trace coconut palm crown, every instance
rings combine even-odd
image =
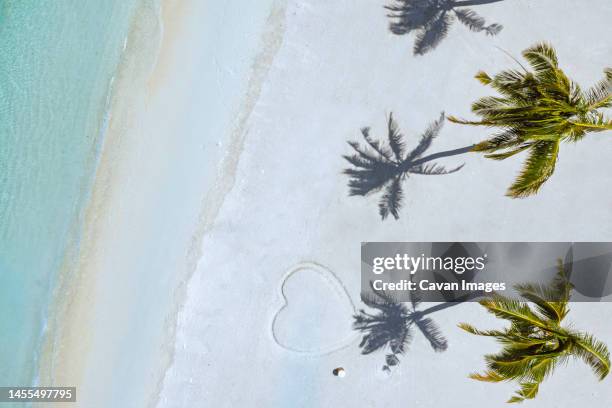
[[[575,330],[569,326],[561,326],[569,311],[568,304],[571,294],[572,286],[568,280],[570,269],[559,259],[558,266],[558,274],[550,286],[535,284],[523,284],[515,287],[522,297],[533,305],[534,309],[526,302],[515,300],[496,294],[480,302],[488,311],[498,317],[509,321],[511,326],[503,330],[495,330],[481,331],[466,323],[462,323],[458,326],[472,334],[495,337],[502,346],[500,353],[485,356],[488,368],[483,374],[470,374],[471,379],[489,382],[516,381],[521,387],[508,402],[513,403],[535,398],[544,379],[551,375],[555,368],[564,363],[571,357],[580,359],[590,366],[599,380],[605,379],[610,370],[610,356],[606,345],[589,334]]]
[[[349,176],[349,187],[351,196],[357,195],[364,196],[386,189],[379,203],[379,212],[383,220],[390,214],[397,220],[403,197],[402,184],[409,174],[422,175],[440,175],[452,173],[461,169],[463,165],[449,170],[431,161],[437,158],[468,152],[472,147],[434,154],[423,157],[424,153],[429,149],[434,139],[439,133],[444,121],[443,112],[439,119],[430,125],[426,131],[422,134],[419,142],[413,150],[406,152],[404,137],[401,133],[391,113],[388,118],[387,129],[387,135],[388,143],[380,142],[371,137],[369,127],[362,128],[361,133],[367,145],[361,146],[358,142],[348,141],[355,154],[342,156],[354,167],[343,170],[343,173]]]
[[[540,43],[524,51],[523,56],[529,63],[532,69],[512,69],[503,71],[492,77],[482,71],[475,76],[482,84],[490,86],[500,94],[482,98],[472,104],[472,112],[481,117],[481,121],[470,121],[450,116],[449,120],[456,123],[496,128],[500,131],[474,147],[474,151],[484,153],[487,158],[503,160],[525,151],[529,153],[522,170],[508,190],[507,195],[514,198],[521,198],[536,194],[554,172],[561,142],[577,142],[589,133],[612,130],[612,122],[601,110],[612,107],[612,68],[604,69],[605,78],[590,89],[583,91],[578,84],[568,78],[559,66],[556,52],[550,44]]]
[[[451,25],[456,19],[473,32],[483,32],[489,35],[496,35],[504,28],[498,24],[487,25],[484,19],[468,6],[474,6],[503,1],[501,0],[395,0],[392,4],[384,7],[389,11],[388,17],[392,20],[389,25],[390,31],[397,35],[403,35],[415,31],[416,35],[413,51],[414,55],[423,55],[437,47],[447,35]]]

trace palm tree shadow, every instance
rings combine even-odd
[[[423,55],[437,47],[447,35],[451,25],[456,19],[474,32],[483,32],[491,36],[496,35],[503,29],[502,25],[494,23],[487,25],[485,20],[474,11],[467,7],[503,1],[504,0],[393,0],[393,4],[384,7],[389,11],[387,15],[390,19],[389,30],[395,35],[404,35],[416,31],[416,37],[413,50],[414,55]]]
[[[399,219],[399,212],[403,198],[402,183],[410,174],[417,175],[441,175],[453,173],[460,170],[463,165],[447,170],[445,167],[432,162],[435,159],[465,153],[471,150],[473,146],[433,154],[423,157],[426,151],[430,148],[435,137],[439,134],[444,122],[444,112],[437,121],[433,122],[421,136],[421,140],[413,150],[406,153],[404,138],[399,129],[391,113],[387,122],[388,143],[383,143],[373,139],[370,135],[370,127],[360,129],[366,145],[362,147],[358,142],[348,141],[349,145],[353,148],[355,154],[342,156],[354,167],[343,170],[343,173],[349,176],[349,196],[365,196],[386,189],[379,202],[379,213],[383,221],[390,213],[395,219]]]
[[[413,332],[415,327],[422,333],[436,352],[444,352],[449,344],[435,322],[426,315],[454,306],[466,300],[471,296],[466,296],[454,302],[447,302],[422,310],[418,310],[421,301],[417,293],[411,292],[410,302],[403,303],[384,291],[378,291],[372,288],[373,294],[362,294],[361,299],[369,307],[377,310],[377,313],[369,313],[362,309],[354,316],[353,328],[363,334],[362,340],[359,345],[362,354],[366,355],[381,349],[388,349],[382,369],[388,371],[399,364],[399,356],[406,353],[413,338]]]

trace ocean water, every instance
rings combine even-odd
[[[25,386],[36,383],[38,356],[55,278],[68,253],[77,246],[81,212],[92,180],[98,151],[102,139],[108,98],[134,10],[139,0],[0,0],[0,386]]]

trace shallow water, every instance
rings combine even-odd
[[[23,386],[35,383],[38,354],[55,277],[69,250],[77,247],[80,213],[95,167],[97,152],[101,139],[108,97],[135,4],[139,0],[0,0],[0,385]]]

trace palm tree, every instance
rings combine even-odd
[[[496,35],[504,28],[498,24],[486,25],[486,21],[474,11],[465,7],[498,2],[504,0],[473,0],[469,1],[449,0],[395,0],[393,4],[385,7],[390,12],[388,16],[391,20],[389,27],[390,31],[397,35],[404,35],[413,31],[417,32],[413,51],[415,55],[422,55],[432,50],[445,38],[452,23],[456,19],[475,32],[484,32],[489,35]]]
[[[434,321],[424,316],[452,305],[451,303],[435,306],[423,311],[417,311],[420,301],[418,295],[412,293],[410,303],[401,303],[386,292],[373,290],[373,294],[361,294],[362,301],[371,308],[377,309],[379,313],[371,314],[362,309],[354,317],[354,328],[364,334],[359,346],[363,355],[368,354],[388,346],[390,351],[386,356],[383,370],[388,371],[391,367],[399,364],[398,356],[405,353],[413,337],[412,330],[415,325],[427,339],[436,352],[441,352],[447,350],[447,342]]]
[[[498,91],[500,96],[484,97],[472,104],[472,111],[483,119],[478,122],[449,117],[450,121],[462,124],[500,128],[499,132],[475,146],[474,151],[485,153],[485,157],[497,160],[502,160],[527,150],[529,154],[522,170],[507,192],[509,197],[520,198],[535,194],[554,172],[561,142],[575,142],[581,140],[587,133],[612,130],[612,121],[604,116],[602,109],[612,107],[612,68],[605,69],[605,78],[587,91],[582,91],[578,84],[569,79],[559,67],[556,53],[551,45],[540,43],[524,51],[523,56],[530,64],[533,71],[510,69],[491,77],[484,72],[479,72],[475,77],[482,83]]]
[[[606,377],[610,370],[609,352],[605,344],[597,340],[591,335],[560,324],[569,312],[568,304],[573,286],[569,282],[571,262],[564,266],[563,261],[558,260],[558,274],[550,286],[535,284],[515,285],[516,289],[525,300],[530,302],[536,307],[533,311],[528,303],[511,299],[497,294],[479,302],[491,313],[511,323],[510,327],[503,330],[481,331],[464,322],[458,326],[472,334],[495,337],[503,347],[499,353],[485,356],[488,368],[483,374],[470,374],[471,379],[488,382],[517,381],[521,387],[509,401],[513,403],[535,398],[544,379],[552,374],[555,368],[572,357],[581,359],[591,367],[597,377],[601,380]]]
[[[379,203],[379,212],[383,220],[391,213],[395,219],[399,219],[399,211],[403,197],[402,182],[409,174],[426,175],[439,175],[452,173],[461,169],[463,165],[447,171],[443,166],[429,162],[437,158],[455,155],[470,151],[473,146],[421,157],[431,146],[433,140],[438,134],[444,122],[444,114],[442,113],[440,119],[429,126],[414,149],[406,154],[404,139],[391,113],[388,119],[388,145],[374,140],[370,135],[370,128],[366,127],[360,130],[368,146],[362,148],[360,143],[349,141],[349,145],[355,150],[355,154],[342,156],[355,167],[346,169],[342,172],[350,177],[349,182],[350,196],[359,195],[364,196],[385,188],[385,192]]]

